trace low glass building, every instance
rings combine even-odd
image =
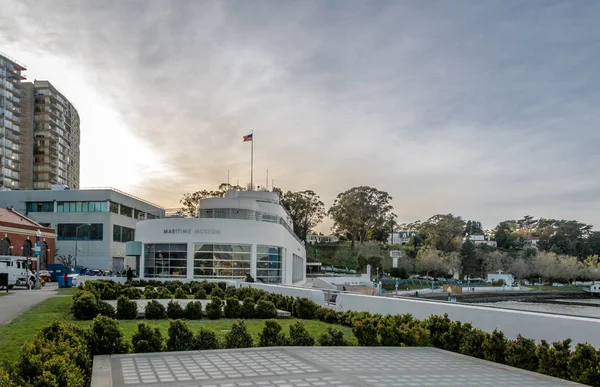
[[[258,282],[277,284],[298,284],[305,280],[305,262],[306,254],[304,245],[294,233],[290,216],[280,203],[278,194],[273,192],[247,191],[227,191],[224,198],[201,199],[199,218],[182,218],[174,217],[140,221],[136,227],[136,242],[131,245],[130,254],[139,255],[140,274],[142,278],[175,278],[191,280],[214,279],[244,279],[248,273]]]

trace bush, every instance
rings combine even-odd
[[[98,302],[95,296],[91,292],[87,291],[82,291],[78,290],[73,298],[74,300],[72,305],[71,310],[75,319],[82,320],[91,320],[98,315],[99,308],[98,307]]]
[[[245,348],[253,346],[253,341],[252,337],[248,331],[245,322],[242,320],[238,320],[233,323],[231,330],[225,335],[225,348]]]
[[[172,299],[173,297],[173,296],[170,291],[166,288],[159,288],[158,293],[158,298],[161,299]]]
[[[572,340],[568,339],[561,342],[555,342],[552,347],[543,339],[536,349],[536,354],[538,358],[538,367],[537,372],[547,375],[569,380],[568,363],[571,354],[570,345]]]
[[[137,303],[134,301],[130,301],[126,296],[120,296],[117,301],[117,305],[116,316],[118,319],[122,319],[127,320],[136,319],[138,314]]]
[[[153,328],[145,323],[138,323],[137,330],[132,336],[133,352],[136,353],[144,353],[161,352],[164,347],[164,340],[159,329],[160,328]]]
[[[207,297],[206,291],[202,288],[199,288],[194,294],[194,298],[197,299],[206,299]]]
[[[192,350],[194,345],[194,336],[192,332],[184,321],[180,320],[171,320],[169,323],[168,333],[167,348],[168,351],[185,351]]]
[[[120,328],[117,320],[103,316],[97,316],[93,321],[87,335],[91,356],[99,355],[120,354],[128,352],[129,347],[124,339],[123,333]]]
[[[459,352],[460,345],[466,332],[468,332],[471,328],[470,324],[463,324],[458,321],[452,321],[449,319],[447,313],[443,316],[439,316],[435,315],[430,317],[424,321],[424,327],[430,331],[430,336],[431,344],[435,347],[455,352]]]
[[[218,297],[218,298],[222,300],[225,298],[225,294],[223,290],[219,287],[218,286],[213,288],[210,294],[212,298]]]
[[[354,334],[357,339],[360,346],[378,346],[379,344],[378,332],[377,327],[378,323],[376,319],[371,317],[371,318],[358,319],[354,321],[352,330]],[[393,330],[394,327],[390,325],[389,328]],[[391,345],[391,344],[385,341],[386,345]],[[387,323],[382,326],[388,327]]]
[[[216,334],[212,331],[202,327],[201,326],[194,338],[194,342],[193,347],[194,350],[200,350],[219,349],[221,346]]]
[[[141,299],[142,295],[142,291],[138,288],[131,286],[127,287],[126,287],[122,293],[122,295],[124,295],[130,299],[131,300],[137,299]]]
[[[189,293],[187,293],[181,288],[177,288],[175,291],[174,295],[176,299],[187,299]]]
[[[184,313],[183,309],[180,304],[176,301],[172,300],[168,302],[166,310],[167,318],[172,319],[180,319],[184,317]]]
[[[183,283],[180,288],[187,294],[189,295],[190,293],[190,285],[186,283]]]
[[[306,329],[304,325],[301,321],[297,321],[293,324],[289,326],[289,345],[294,346],[314,346],[315,340]]]
[[[287,341],[285,335],[282,331],[281,325],[274,319],[265,320],[265,324],[262,330],[259,334],[259,347],[278,346],[282,346],[286,345]]]
[[[505,357],[507,345],[508,341],[503,333],[499,331],[494,330],[492,334],[488,336],[482,345],[483,354],[485,360],[491,361],[502,364],[505,364]]]
[[[237,290],[235,286],[227,286],[225,290],[225,296],[226,298],[233,297],[237,298]]]
[[[306,298],[298,298],[293,302],[293,307],[292,316],[302,319],[314,319],[316,315],[316,312],[318,308],[317,304],[311,301]]]
[[[145,308],[145,319],[150,319],[148,320],[157,319],[165,319],[166,317],[166,312],[165,308],[162,304],[155,300],[149,301]]]
[[[175,293],[176,289],[180,288],[183,284],[181,281],[177,280],[173,281],[166,281],[164,285],[169,291],[171,293]]]
[[[91,373],[92,361],[89,351],[88,344],[86,337],[86,331],[80,327],[70,324],[66,324],[56,321],[48,326],[41,328],[35,336],[45,341],[57,342],[62,341],[66,342],[72,349],[77,349],[77,355],[75,358],[76,365],[83,370],[85,374]]]
[[[324,346],[349,346],[350,344],[348,340],[346,340],[342,331],[334,328],[328,327],[326,332],[323,333],[319,336],[318,341],[319,345]]]
[[[273,302],[260,299],[257,304],[255,313],[258,318],[267,319],[272,319],[278,316],[276,307]]]
[[[215,286],[212,285],[214,284],[205,280],[201,282],[201,285],[204,290],[207,294],[210,294]]]
[[[211,297],[211,302],[206,305],[206,313],[208,318],[213,320],[221,318],[222,314],[222,301],[220,298],[216,297]]]
[[[189,290],[191,294],[195,294],[199,291],[197,290],[203,289],[200,283],[196,282],[191,282],[190,285]]]
[[[226,299],[226,304],[223,310],[225,317],[231,319],[240,318],[241,316],[242,311],[242,307],[238,299],[236,298],[231,297]]]
[[[242,314],[243,318],[247,319],[251,319],[255,317],[256,316],[255,303],[253,298],[248,297],[243,300],[242,309]]]
[[[202,303],[197,301],[192,301],[187,304],[184,310],[184,315],[186,319],[193,320],[198,320],[202,318]]]
[[[116,316],[115,307],[114,309],[111,305],[104,301],[98,301],[98,314],[106,317],[115,318]]]
[[[423,327],[423,323],[415,319],[409,314],[402,315],[386,316],[382,318],[372,317],[357,317],[353,318],[354,324],[366,319],[372,319],[377,322],[377,330],[380,336],[380,344],[388,346],[429,346],[430,342],[429,331]],[[344,318],[349,318],[345,316]]]
[[[461,343],[459,347],[459,352],[462,354],[482,359],[484,358],[483,344],[489,338],[489,334],[477,328],[473,328],[466,332]]]
[[[586,384],[594,386],[600,386],[600,355],[592,345],[586,343],[581,345],[581,343],[576,345],[575,349],[568,361],[567,367],[570,378],[574,382]]]
[[[506,359],[506,364],[515,367],[531,371],[536,371],[538,368],[538,359],[536,353],[536,345],[534,340],[524,338],[520,335],[518,335],[516,340],[509,341],[507,346]]]
[[[159,297],[159,292],[150,288],[148,289],[151,289],[144,292],[144,297],[147,299],[158,299]]]

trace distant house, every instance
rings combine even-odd
[[[407,244],[410,240],[411,237],[417,234],[417,231],[406,230],[404,231],[400,231],[394,232],[389,234],[387,243],[390,244],[396,244],[403,245]]]
[[[497,242],[492,240],[488,240],[484,235],[478,234],[474,234],[472,235],[468,235],[467,237],[470,241],[476,245],[487,245],[491,247],[497,247]]]
[[[538,237],[528,237],[524,242],[524,247],[527,248],[532,248],[537,250],[538,248],[538,244],[540,240],[540,238]]]
[[[336,236],[330,235],[324,235],[309,234],[306,238],[306,242],[311,244],[320,243],[332,243],[340,241],[338,240],[340,239]]]
[[[504,283],[508,286],[512,286],[515,281],[514,276],[511,274],[502,274],[501,272],[497,274],[488,274],[487,278],[487,282],[496,282],[500,280],[504,281]]]

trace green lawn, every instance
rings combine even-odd
[[[55,297],[44,301],[24,313],[9,324],[4,326],[0,326],[0,357],[5,354],[8,359],[14,360],[22,344],[27,340],[31,340],[38,329],[56,320],[67,322],[83,327],[88,327],[92,321],[78,321],[73,319],[69,310],[72,303],[71,297]],[[200,326],[213,330],[219,336],[223,337],[234,321],[229,319],[205,320],[187,320],[188,325],[193,331],[197,331]],[[169,324],[168,320],[120,320],[120,325],[128,341],[136,330],[137,323],[143,321],[160,329],[166,339]],[[356,339],[352,333],[351,328],[338,325],[328,324],[315,320],[303,320],[306,329],[316,338],[330,326],[343,330],[347,339],[356,344]],[[254,320],[246,320],[247,327],[257,343],[258,341],[258,334],[264,326],[264,320],[258,319]],[[279,321],[285,332],[289,332],[289,326],[297,319],[280,319]]]
[[[61,295],[74,295],[77,290],[76,286],[75,288],[61,288],[57,289],[58,294]]]

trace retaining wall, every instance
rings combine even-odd
[[[286,296],[298,297],[303,298],[307,298],[321,306],[325,304],[325,299],[323,291],[319,290],[286,286],[274,285],[263,284],[259,283],[248,283],[244,282],[239,284],[241,288],[242,287],[250,287],[260,289],[270,293],[275,293],[280,294]]]

